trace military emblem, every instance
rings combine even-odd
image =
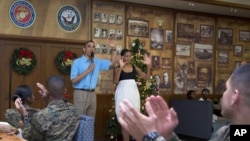
[[[34,22],[36,18],[36,14],[34,9],[32,5],[28,2],[23,0],[19,0],[17,1],[16,1],[10,6],[9,13],[10,18],[13,23],[18,27],[23,28],[27,28],[31,26]]]
[[[58,15],[58,23],[63,30],[68,31],[74,31],[79,27],[81,19],[80,20],[80,15],[77,9],[72,6],[66,5],[68,6],[64,6],[59,10]]]

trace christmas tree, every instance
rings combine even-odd
[[[145,108],[144,107],[146,100],[147,97],[153,94],[154,95],[158,94],[158,90],[156,85],[156,81],[155,79],[151,77],[149,80],[145,80],[137,76],[136,81],[141,83],[141,85],[138,85],[138,87],[140,95],[141,103],[141,112],[144,114],[146,114]],[[146,73],[147,69],[147,67],[143,62],[144,57],[142,56],[148,52],[144,49],[145,43],[144,41],[138,39],[134,39],[130,47],[131,53],[132,53],[131,64],[136,66],[139,67],[142,71]],[[121,127],[119,123],[118,122],[115,112],[115,108],[114,104],[116,103],[114,103],[113,104],[112,108],[109,110],[110,114],[110,118],[108,122],[107,130],[107,134],[110,136],[110,140],[112,140],[118,137],[121,133]],[[114,102],[114,100],[114,98],[113,97],[113,102]]]

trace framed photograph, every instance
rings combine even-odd
[[[245,48],[244,51],[244,53],[246,53],[250,54],[250,48]]]
[[[114,24],[116,21],[116,15],[112,14],[110,14],[109,17],[109,22],[110,24]]]
[[[219,27],[218,30],[218,44],[225,45],[232,45],[233,43],[233,29],[229,28],[223,28]]]
[[[155,69],[159,69],[160,67],[160,57],[158,56],[152,56],[152,68]]]
[[[223,65],[224,64],[228,65],[226,64],[229,64],[229,51],[219,50],[218,53],[218,62],[216,63],[221,64]]]
[[[240,30],[239,33],[239,40],[242,41],[250,41],[250,31],[244,31]]]
[[[212,80],[212,71],[211,67],[197,67],[197,80],[200,81],[207,81]]]
[[[116,38],[117,40],[121,40],[123,37],[122,30],[118,29],[116,32]]]
[[[112,34],[113,35],[115,36],[115,30],[114,29],[110,29],[109,32],[109,34],[110,38]]]
[[[99,12],[95,12],[93,16],[93,21],[96,22],[100,22],[101,18],[101,14]]]
[[[128,22],[128,36],[143,37],[148,37],[149,35],[149,22],[144,20],[129,19]]]
[[[164,35],[164,30],[157,28],[151,28],[150,41],[150,48],[153,49],[163,49]]]
[[[108,48],[106,44],[102,44],[101,47],[101,53],[103,54],[107,54],[108,52]]]
[[[165,42],[169,44],[172,44],[173,40],[173,37],[172,30],[167,30],[165,31],[166,35],[165,38]]]
[[[170,71],[165,71],[165,73],[164,71],[162,75],[163,81],[163,82],[159,84],[159,88],[162,89],[170,89],[171,87],[171,82],[170,73],[171,75]]]
[[[213,46],[210,44],[205,44],[195,43],[194,46],[194,58],[195,60],[204,61],[212,61],[213,55]]]
[[[172,63],[172,58],[162,58],[162,69],[171,69]]]
[[[95,45],[95,53],[98,54],[99,54],[101,50],[100,49],[100,45],[101,44],[97,43]]]
[[[108,36],[108,30],[106,29],[102,29],[101,32],[101,37],[103,38],[107,38]]]
[[[101,22],[103,23],[107,23],[108,21],[108,14],[106,13],[101,13]]]
[[[101,29],[100,28],[96,28],[95,26],[94,31],[94,36],[95,38],[99,38],[101,33]]]
[[[192,24],[181,23],[177,23],[177,37],[184,38],[193,38],[194,36],[194,25]]]
[[[214,35],[214,26],[212,25],[200,25],[200,31],[201,37],[212,38]]]
[[[123,17],[121,15],[117,15],[116,22],[116,24],[122,24],[123,22]]]
[[[191,54],[190,47],[191,49],[190,44],[186,44],[178,43],[176,45],[176,55],[179,56],[184,56],[189,57]]]
[[[187,74],[195,74],[195,62],[193,61],[188,61],[188,63]]]
[[[241,45],[235,45],[234,48],[234,56],[236,56],[241,57],[243,53],[243,46]]]

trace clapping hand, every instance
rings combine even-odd
[[[148,105],[146,105],[146,109],[149,114],[149,116],[151,112],[149,111],[153,111],[154,114],[157,118],[157,129],[162,136],[166,139],[169,139],[172,135],[173,131],[178,124],[178,120],[177,115],[173,108],[169,108],[167,104],[162,97],[158,96],[152,96],[148,98],[147,99]]]
[[[36,84],[39,89],[39,94],[40,94],[42,98],[47,98],[49,92],[48,91],[44,86],[44,85],[38,82],[37,84],[36,82]]]
[[[23,106],[21,98],[17,98],[15,101],[15,106],[18,112],[22,115],[27,115],[27,112],[24,106]]]

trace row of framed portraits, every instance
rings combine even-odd
[[[109,48],[107,44],[97,43],[96,41],[95,48],[95,54],[111,54],[112,52],[111,48],[110,47]],[[122,45],[116,45],[117,54],[120,54],[123,48]]]
[[[96,22],[111,24],[116,24],[120,25],[123,24],[123,17],[122,15],[110,14],[103,12],[94,12],[93,21]]]
[[[181,23],[177,23],[177,37],[182,38],[189,38],[194,39],[195,42],[199,42],[201,37],[202,38],[214,38],[215,33],[214,32],[214,25],[209,25],[201,24],[200,27],[195,29],[195,27],[193,24]],[[145,20],[132,19],[128,19],[128,26],[127,28],[128,32],[128,36],[145,37],[149,37],[149,22]],[[218,44],[227,45],[232,45],[233,43],[233,30],[232,28],[228,28],[218,27]],[[239,30],[239,41],[250,41],[250,31]],[[167,30],[171,34],[172,37],[172,30]],[[166,32],[166,39],[169,36]],[[151,29],[151,36],[152,38],[152,33],[153,29]],[[171,42],[170,40],[167,42]]]
[[[105,39],[109,37],[113,37],[112,36],[118,40],[121,40],[123,37],[123,33],[121,29],[115,30],[116,29],[112,29],[102,28],[94,27],[94,34],[93,32],[94,38],[100,38]]]
[[[194,55],[196,60],[209,61],[213,60],[212,59],[213,53],[213,46],[210,44],[205,44],[195,43],[194,46]],[[188,57],[191,56],[191,44],[185,43],[176,43],[176,56]],[[242,57],[243,53],[243,46],[241,45],[234,45],[233,48],[234,46],[233,52],[234,50],[234,56],[238,57]],[[250,55],[250,50],[249,48],[245,48],[244,51],[244,53],[249,53]]]

